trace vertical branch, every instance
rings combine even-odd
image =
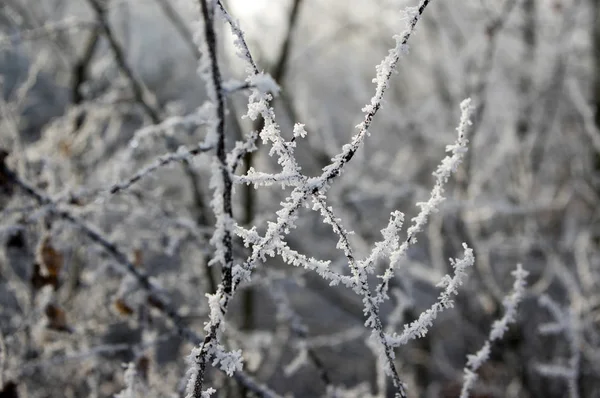
[[[217,168],[213,169],[213,175],[211,183],[215,188],[212,204],[217,219],[215,232],[211,241],[217,248],[213,262],[220,261],[223,269],[222,282],[213,298],[218,299],[219,312],[223,315],[233,291],[233,253],[231,229],[233,220],[232,203],[232,179],[227,162],[227,155],[225,145],[225,131],[224,127],[225,109],[222,85],[222,78],[218,63],[216,33],[214,29],[214,6],[208,4],[208,0],[200,0],[201,11],[204,24],[204,36],[208,52],[209,66],[207,86],[214,91],[209,93],[216,105],[216,160]],[[222,318],[211,323],[206,336],[200,348],[192,353],[194,372],[188,386],[192,397],[199,398],[203,396],[202,388],[206,369],[211,353],[217,342],[219,329],[222,322]],[[216,174],[220,173],[220,180]]]
[[[505,0],[502,9],[499,14],[488,23],[485,28],[488,39],[480,64],[479,70],[474,83],[468,90],[468,97],[472,98],[477,106],[472,118],[471,141],[475,146],[475,140],[486,109],[486,94],[490,75],[493,69],[496,50],[498,45],[499,34],[503,29],[507,20],[517,3],[517,0]],[[457,176],[457,180],[459,188],[459,192],[468,197],[470,181],[472,176],[473,150],[466,154],[464,161],[463,172]]]
[[[364,313],[367,317],[366,325],[372,328],[372,336],[377,336],[386,361],[386,365],[396,391],[395,397],[406,398],[405,384],[401,379],[394,362],[395,354],[392,348],[388,343],[381,318],[379,304],[384,300],[379,300],[378,296],[373,296],[369,287],[367,276],[367,267],[359,265],[354,254],[349,241],[348,233],[341,224],[339,219],[335,215],[332,208],[327,206],[324,199],[317,195],[313,195],[315,208],[321,212],[324,222],[331,225],[334,232],[339,238],[337,247],[343,250],[350,266],[355,292],[362,296],[364,307]]]
[[[72,69],[71,92],[71,99],[75,107],[84,101],[84,97],[81,91],[82,86],[88,78],[89,67],[98,46],[100,35],[99,29],[93,29],[86,41],[84,48],[83,55],[76,62]],[[78,131],[85,121],[86,114],[83,110],[75,119],[73,127],[74,132]]]
[[[480,61],[478,71],[473,84],[468,89],[476,105],[471,118],[471,147],[475,149],[477,136],[487,108],[486,100],[489,80],[494,67],[495,56],[499,41],[499,37],[519,0],[505,0],[499,13],[493,17],[485,26],[487,42]],[[487,256],[479,255],[482,251],[479,243],[476,238],[477,234],[474,228],[467,221],[466,213],[463,208],[452,222],[447,226],[455,228],[455,235],[459,237],[460,241],[465,242],[474,249],[478,256],[477,269],[480,278],[487,287],[489,292],[493,294],[492,298],[499,302],[503,296],[491,273],[484,271],[489,268],[489,261]],[[457,174],[457,193],[463,200],[468,201],[472,192],[472,180],[474,168],[474,155],[476,150],[466,152],[464,159],[461,172]]]
[[[536,5],[535,0],[525,0],[522,5],[524,17],[524,21],[522,27],[522,39],[525,50],[523,56],[523,67],[519,81],[519,89],[520,95],[524,100],[524,104],[518,118],[516,128],[517,133],[520,139],[524,139],[529,134],[531,121],[530,119],[533,106],[533,102],[530,97],[533,78],[533,70],[535,58],[535,52],[537,44],[536,27],[537,27],[536,12]]]
[[[542,94],[543,103],[541,106],[543,110],[542,115],[536,128],[529,147],[529,153],[531,172],[536,174],[540,169],[543,162],[547,146],[547,137],[550,133],[558,117],[560,107],[562,103],[563,96],[561,93],[564,88],[569,65],[569,59],[572,51],[568,50],[569,40],[571,40],[578,25],[577,16],[584,0],[574,0],[570,7],[564,10],[564,16],[561,22],[560,31],[555,47],[557,50],[549,86]]]
[[[88,71],[90,63],[97,48],[97,45],[99,41],[99,33],[98,29],[93,29],[86,41],[82,57],[78,59],[73,68],[73,75],[71,85],[71,94],[73,105],[79,105],[84,99],[81,91],[81,87],[88,77]]]
[[[201,0],[202,15],[204,20],[204,32],[208,50],[208,56],[210,60],[210,78],[214,91],[213,95],[216,107],[216,133],[217,137],[216,150],[216,156],[222,181],[222,192],[215,190],[215,196],[222,195],[221,199],[215,197],[214,204],[222,200],[220,209],[215,209],[218,218],[217,222],[223,228],[221,232],[221,247],[224,251],[223,256],[223,285],[225,293],[229,295],[232,289],[232,277],[233,253],[230,223],[233,219],[232,204],[232,178],[227,163],[227,155],[225,145],[225,109],[222,85],[222,78],[218,64],[217,49],[217,39],[214,27],[214,9],[210,8],[206,0]]]
[[[288,30],[280,53],[279,58],[273,70],[273,77],[276,82],[280,83],[285,75],[287,67],[287,63],[291,47],[291,43],[293,35],[298,19],[301,4],[303,0],[294,0],[290,14],[288,20]]]
[[[293,34],[297,23],[302,0],[294,0],[288,20],[287,34],[277,60],[273,69],[273,78],[281,87],[287,68]],[[244,217],[243,224],[248,227],[254,218],[256,198],[255,188],[250,184],[243,185],[244,199]],[[247,329],[251,329],[254,317],[254,290],[249,286],[243,293],[244,315],[243,326]],[[257,151],[249,151],[245,157],[246,171],[254,167],[256,159]],[[291,101],[282,92],[283,102],[287,110],[290,111],[291,120],[296,121],[295,115],[292,111]],[[265,124],[264,118],[260,118],[254,124],[253,129],[257,131],[263,131]]]

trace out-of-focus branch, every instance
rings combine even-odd
[[[493,69],[496,51],[500,34],[507,20],[517,3],[517,0],[505,0],[502,9],[499,14],[495,17],[486,25],[485,29],[487,37],[487,43],[482,55],[478,72],[474,84],[468,88],[468,97],[472,98],[476,105],[476,109],[472,117],[471,142],[474,143],[480,127],[486,108],[486,93],[490,75]],[[465,197],[468,195],[469,186],[472,175],[472,167],[474,151],[468,151],[464,159],[463,173],[457,175],[459,190]]]
[[[593,67],[594,75],[594,83],[593,102],[595,106],[594,118],[596,126],[600,131],[600,54],[600,0],[591,0],[593,28],[591,33],[592,39],[592,44],[594,68]],[[596,169],[600,171],[600,151],[596,156]]]
[[[160,123],[161,119],[160,113],[153,101],[149,98],[149,94],[145,88],[142,82],[137,79],[131,67],[127,64],[126,57],[122,48],[114,34],[108,20],[106,11],[99,0],[86,0],[94,12],[104,35],[108,42],[116,62],[119,69],[127,79],[132,89],[136,101],[150,118],[154,124]]]
[[[535,53],[537,45],[537,33],[536,4],[535,0],[524,0],[522,6],[523,12],[525,19],[521,28],[521,35],[524,48],[523,61],[523,67],[519,81],[519,89],[520,95],[524,102],[519,115],[516,126],[517,135],[522,139],[530,133],[531,123],[531,114],[533,106],[533,101],[531,97],[531,91],[533,80],[533,70],[535,58]]]
[[[64,65],[68,65],[72,62],[73,56],[68,45],[65,42],[58,39],[61,33],[73,27],[82,26],[91,26],[95,28],[94,24],[87,22],[73,22],[73,20],[68,20],[61,22],[45,24],[38,16],[35,12],[43,11],[43,7],[27,7],[16,1],[11,1],[8,5],[2,4],[18,16],[18,22],[13,19],[18,29],[24,29],[25,37],[29,40],[41,38],[48,41],[55,50],[55,54],[60,58]],[[12,43],[18,43],[21,39],[21,31],[19,33],[10,37]],[[11,15],[8,11],[5,15]],[[1,3],[6,3],[6,0]],[[0,40],[1,45],[2,39]]]
[[[300,11],[300,6],[303,0],[294,0],[291,11],[288,18],[288,22],[287,33],[277,61],[273,69],[273,77],[276,82],[280,83],[283,79],[287,70],[288,61],[291,48],[291,43],[298,19]]]
[[[199,59],[201,55],[197,45],[194,42],[191,33],[187,27],[184,20],[181,17],[177,11],[169,2],[169,0],[155,0],[158,4],[167,18],[172,24],[177,31],[180,36],[189,48],[192,53],[196,59]]]
[[[21,179],[12,171],[8,169],[3,162],[0,166],[0,176],[5,180],[21,189],[23,193],[35,200],[38,204],[47,206],[48,212],[54,216],[73,225],[78,228],[91,240],[100,246],[116,260],[119,266],[122,271],[131,275],[135,278],[141,288],[148,292],[158,308],[174,323],[184,338],[195,340],[193,333],[182,324],[182,319],[174,308],[171,307],[169,303],[160,297],[159,290],[150,280],[148,276],[137,268],[120,249],[100,232],[95,229],[65,210],[58,208],[51,198],[40,192],[34,187]]]
[[[184,147],[176,152],[171,153],[161,156],[152,163],[137,172],[126,180],[115,184],[107,191],[111,194],[114,194],[125,191],[144,177],[152,173],[156,170],[160,168],[175,162],[182,162],[201,153],[211,150],[212,146],[203,145],[199,145],[190,149],[185,149]]]
[[[529,151],[530,166],[533,173],[538,172],[542,164],[546,150],[547,137],[558,116],[558,111],[563,97],[562,91],[565,86],[565,77],[567,73],[568,61],[571,55],[569,51],[561,50],[565,47],[576,31],[577,26],[577,15],[581,8],[582,0],[575,0],[567,10],[560,26],[559,40],[556,44],[557,52],[553,68],[549,86],[543,91],[541,97],[542,101],[542,111],[539,124],[536,128],[531,141]]]
[[[12,44],[21,41],[31,41],[48,38],[54,36],[59,32],[77,30],[88,30],[93,31],[97,29],[98,27],[96,23],[91,21],[77,20],[70,18],[54,23],[48,23],[40,27],[21,31],[17,34],[5,35],[0,35],[0,48],[10,48]]]
[[[477,73],[474,82],[466,89],[476,105],[476,107],[471,119],[472,123],[470,140],[472,148],[475,148],[477,138],[486,109],[487,102],[486,98],[489,80],[494,67],[495,56],[500,36],[507,21],[519,0],[505,0],[499,13],[486,24],[485,29],[487,41],[480,60]],[[489,258],[483,254],[480,246],[475,237],[475,232],[473,228],[467,221],[465,209],[460,209],[455,220],[445,222],[443,228],[454,228],[452,235],[457,237],[456,242],[466,242],[468,246],[474,249],[478,259],[476,269],[480,278],[486,286],[488,291],[494,294],[492,298],[496,300],[499,305],[504,295],[494,279],[491,272],[487,272],[489,266]],[[472,187],[474,149],[465,154],[462,167],[457,176],[457,193],[464,200],[469,200]]]
[[[33,199],[40,205],[48,206],[48,212],[54,216],[78,228],[92,241],[101,247],[112,257],[116,260],[119,267],[122,271],[133,276],[143,290],[147,292],[154,308],[158,309],[162,313],[170,320],[180,336],[195,345],[199,344],[203,341],[201,337],[185,325],[182,317],[167,299],[163,298],[164,293],[151,282],[149,276],[138,269],[119,248],[100,232],[95,229],[65,210],[59,209],[51,199],[28,183],[22,180],[11,170],[4,163],[5,158],[0,158],[0,183],[16,186],[24,193]],[[254,380],[251,376],[242,371],[237,371],[233,377],[246,388],[261,397],[270,398],[280,398],[277,394]]]
[[[99,43],[99,31],[95,28],[89,35],[85,43],[83,54],[77,61],[73,67],[73,79],[71,83],[71,95],[73,104],[76,105],[80,104],[83,100],[83,96],[80,90],[82,85],[87,79],[89,66]]]
[[[6,366],[7,350],[4,338],[4,336],[3,332],[0,328],[0,391],[4,389],[4,377]]]
[[[76,106],[82,103],[84,99],[81,88],[88,78],[89,67],[98,46],[100,34],[98,29],[94,29],[89,35],[85,43],[83,54],[76,62],[72,69],[71,94],[71,98],[74,105]],[[74,132],[78,131],[85,121],[86,114],[84,110],[75,117],[73,128]]]
[[[125,55],[110,26],[105,10],[99,0],[87,0],[94,11],[99,24],[110,46],[117,64],[122,73],[126,76],[133,91],[135,99],[141,106],[144,111],[150,118],[153,124],[158,124],[162,122],[162,118],[161,113],[156,104],[154,98],[146,89],[142,82],[137,79],[133,71],[129,66],[126,61]],[[204,203],[203,194],[198,183],[198,176],[186,158],[181,159],[185,174],[188,176],[192,190],[195,208],[198,215],[196,220],[200,223],[205,222],[206,207]],[[213,290],[215,285],[211,272],[207,274],[210,284],[209,288]],[[169,149],[173,151],[177,149],[171,146]]]

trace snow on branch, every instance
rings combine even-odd
[[[421,210],[418,215],[411,220],[412,224],[407,231],[407,237],[400,247],[391,254],[389,266],[382,277],[382,281],[377,287],[377,292],[380,300],[386,299],[390,279],[394,276],[394,271],[398,266],[401,259],[405,257],[407,251],[410,245],[417,243],[416,234],[422,230],[426,224],[428,219],[439,207],[444,200],[444,186],[447,182],[451,174],[455,172],[462,161],[468,149],[467,145],[469,141],[466,137],[468,129],[471,124],[470,118],[474,109],[471,104],[471,99],[465,99],[460,103],[461,113],[460,122],[457,128],[458,137],[455,143],[446,147],[446,152],[450,152],[450,155],[444,158],[433,174],[437,178],[428,201],[417,203]]]
[[[256,236],[255,231],[245,237],[253,242],[252,253],[242,265],[236,267],[234,272],[224,275],[224,282],[215,294],[210,296],[211,317],[205,328],[208,332],[200,348],[194,351],[188,386],[188,397],[201,397],[205,369],[209,358],[215,356],[229,302],[240,282],[248,279],[250,274],[260,261],[264,261],[266,255],[273,255],[282,248],[283,237],[294,228],[298,209],[306,205],[309,198],[313,197],[317,207],[333,227],[340,238],[339,246],[344,250],[353,270],[352,288],[362,295],[368,317],[367,324],[372,324],[385,350],[388,365],[399,397],[406,397],[404,386],[395,370],[392,349],[386,346],[383,327],[379,318],[377,300],[371,296],[364,271],[360,270],[347,241],[345,232],[331,212],[321,201],[333,180],[340,175],[343,169],[361,146],[378,111],[393,71],[402,54],[406,53],[406,45],[419,19],[430,0],[422,0],[417,8],[409,10],[411,17],[404,32],[396,37],[397,45],[377,68],[376,91],[370,104],[363,108],[364,120],[357,127],[359,131],[318,177],[308,178],[302,174],[294,155],[295,138],[306,134],[300,124],[296,126],[293,139],[288,142],[282,136],[273,111],[269,103],[272,99],[273,86],[266,77],[258,77],[260,73],[253,60],[241,30],[228,13],[220,1],[210,4],[205,0],[201,0],[204,19],[204,31],[209,59],[203,67],[204,75],[212,79],[212,83],[207,83],[209,91],[216,94],[213,100],[222,101],[223,90],[215,55],[216,50],[213,26],[214,7],[218,7],[231,27],[240,57],[247,62],[249,76],[246,81],[252,85],[246,117],[254,120],[261,116],[264,120],[264,127],[258,134],[264,142],[271,145],[269,156],[275,156],[283,171],[278,175],[269,177],[265,174],[258,174],[253,170],[247,176],[240,178],[235,182],[262,184],[277,183],[296,187],[284,201],[280,210],[276,212],[278,218],[276,222],[270,222],[263,237]],[[217,216],[217,227],[212,242],[218,250],[213,261],[221,262],[228,273],[232,268],[228,255],[231,238],[229,233],[235,225],[231,212],[226,210],[227,196],[231,191],[231,165],[235,165],[239,155],[229,158],[229,168],[225,157],[222,153],[222,116],[217,119],[217,159],[214,164],[211,185],[215,192],[212,204]],[[235,148],[251,149],[253,142],[248,142]],[[250,140],[257,135],[250,134]],[[215,177],[220,173],[222,178]],[[217,108],[221,110],[221,102]]]
[[[228,166],[225,144],[225,102],[222,88],[223,82],[217,56],[217,37],[214,26],[215,8],[214,1],[200,0],[202,20],[197,23],[204,28],[197,30],[195,38],[203,55],[200,60],[199,73],[204,78],[209,96],[215,107],[213,130],[207,135],[206,142],[217,149],[212,165],[212,173],[209,186],[214,190],[211,205],[216,219],[215,230],[210,242],[215,248],[215,252],[208,265],[221,264],[223,276],[217,294],[209,295],[210,321],[206,327],[207,333],[202,344],[192,352],[190,362],[192,363],[188,386],[188,396],[198,398],[210,392],[202,390],[205,371],[210,358],[214,359],[213,366],[220,364],[221,369],[231,376],[235,370],[242,370],[241,353],[226,353],[219,343],[220,326],[222,325],[228,301],[233,293],[233,252],[232,231],[235,225],[232,207],[232,191],[233,185],[231,171]]]
[[[516,321],[517,309],[525,294],[526,284],[526,279],[528,274],[519,263],[516,269],[511,274],[515,277],[512,293],[504,299],[504,306],[505,312],[503,317],[493,323],[489,336],[481,349],[475,355],[468,355],[467,364],[464,370],[464,381],[461,392],[460,398],[468,398],[470,391],[473,387],[478,377],[476,372],[489,358],[491,350],[491,343],[502,338],[508,329],[508,325]]]
[[[126,388],[119,393],[115,395],[115,398],[136,398],[144,396],[146,393],[144,386],[141,382],[135,362],[130,362],[127,366],[124,375],[125,382]]]
[[[579,398],[578,381],[581,363],[581,348],[582,337],[581,322],[580,318],[574,310],[570,308],[563,308],[547,295],[542,295],[539,299],[539,304],[547,309],[553,318],[554,322],[541,325],[539,328],[540,333],[544,335],[557,335],[562,333],[566,338],[569,345],[570,357],[567,361],[567,365],[559,364],[538,364],[536,367],[538,372],[546,377],[551,377],[566,380],[570,398]]]
[[[403,333],[400,335],[395,334],[386,336],[388,344],[393,347],[397,347],[404,344],[413,339],[423,337],[427,334],[428,328],[432,325],[438,314],[445,310],[454,306],[453,295],[457,295],[459,286],[463,284],[467,269],[473,265],[475,260],[472,249],[463,242],[464,254],[461,260],[449,259],[454,269],[454,276],[445,275],[437,286],[444,288],[437,301],[430,308],[419,315],[418,319],[410,324],[405,326]]]

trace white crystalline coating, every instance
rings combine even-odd
[[[546,377],[561,379],[566,381],[570,398],[579,398],[579,385],[581,369],[582,351],[582,324],[581,314],[572,307],[561,308],[561,306],[549,296],[545,294],[538,299],[539,304],[547,310],[553,319],[553,322],[542,324],[539,328],[539,332],[544,335],[554,335],[563,334],[569,345],[570,357],[556,363],[542,363],[536,365],[536,370],[542,375]]]
[[[206,125],[214,121],[214,105],[210,102],[205,102],[193,112],[184,116],[176,115],[170,116],[160,123],[146,126],[136,131],[129,143],[129,147],[133,152],[147,146],[151,148],[159,137],[163,141],[165,136],[174,135],[180,130],[185,130],[195,128],[199,126]]]
[[[134,362],[127,363],[127,366],[124,375],[125,389],[118,393],[113,397],[118,398],[136,398],[144,395],[144,389],[141,383],[139,382],[138,377],[136,366]]]
[[[473,354],[467,356],[467,363],[464,370],[463,383],[460,398],[468,398],[470,392],[478,378],[477,371],[489,358],[491,350],[491,344],[495,341],[501,339],[508,329],[508,325],[516,321],[517,310],[519,303],[523,300],[527,284],[526,279],[528,272],[524,270],[519,263],[516,269],[511,273],[515,279],[512,291],[503,301],[505,312],[503,317],[493,323],[489,336],[480,350]]]
[[[373,264],[378,260],[386,256],[390,256],[393,252],[399,248],[399,243],[400,239],[399,235],[404,221],[404,214],[399,211],[395,211],[391,213],[389,222],[386,228],[380,231],[383,237],[383,241],[377,242],[374,246],[369,257],[360,263],[360,266],[370,273],[374,272]]]
[[[225,351],[223,347],[219,345],[214,353],[213,366],[219,366],[227,375],[231,377],[237,371],[241,371],[243,368],[243,362],[242,351],[238,350],[229,352]]]
[[[296,122],[293,129],[294,137],[298,137],[302,138],[306,137],[307,133],[305,129],[305,124],[297,123]]]
[[[269,93],[276,97],[277,97],[281,89],[279,86],[271,76],[271,75],[267,73],[261,72],[261,73],[248,77],[247,82],[252,86],[256,88],[263,94]]]
[[[407,233],[408,238],[390,255],[390,263],[388,269],[383,275],[381,284],[377,287],[378,295],[378,301],[382,301],[387,295],[388,284],[400,262],[406,255],[408,248],[417,241],[416,236],[425,226],[430,216],[437,211],[439,207],[444,200],[444,186],[447,182],[451,174],[455,172],[458,166],[462,161],[467,150],[468,140],[466,137],[470,123],[470,118],[474,109],[471,105],[471,99],[465,99],[460,103],[461,113],[460,122],[457,128],[457,141],[452,145],[448,145],[445,150],[451,154],[444,158],[433,174],[437,178],[431,193],[430,197],[427,202],[420,202],[416,205],[421,208],[417,216],[412,219],[412,225],[408,228]]]
[[[208,388],[208,389],[202,392],[201,398],[209,398],[217,391],[213,388]]]
[[[315,271],[333,285],[344,284],[362,297],[367,326],[373,329],[373,337],[378,343],[399,395],[404,396],[404,387],[393,365],[394,352],[385,335],[379,313],[379,306],[387,296],[384,291],[373,294],[369,287],[368,274],[373,272],[373,262],[385,256],[395,259],[404,254],[399,237],[403,216],[400,212],[392,213],[388,227],[382,231],[383,240],[363,262],[359,262],[353,252],[349,238],[351,232],[346,229],[332,207],[327,204],[327,192],[333,180],[343,173],[346,165],[363,144],[373,120],[381,106],[391,76],[400,57],[408,52],[407,42],[414,29],[421,12],[428,5],[428,0],[421,0],[419,7],[408,9],[405,14],[408,18],[407,27],[400,35],[395,36],[396,45],[376,68],[375,93],[368,104],[363,109],[363,121],[357,125],[358,131],[324,169],[321,175],[313,177],[304,176],[294,154],[296,143],[295,138],[306,136],[306,131],[303,124],[295,124],[293,131],[294,139],[286,141],[283,137],[270,102],[279,89],[271,77],[260,72],[250,54],[242,32],[237,24],[227,13],[218,1],[216,5],[231,26],[239,56],[246,62],[249,75],[246,80],[250,90],[246,117],[252,120],[262,117],[264,123],[261,130],[248,138],[248,143],[236,144],[235,155],[228,158],[227,165],[233,165],[246,148],[254,148],[253,142],[259,137],[266,144],[270,145],[269,156],[275,157],[281,169],[273,173],[260,172],[250,168],[246,174],[232,179],[235,183],[262,185],[278,184],[283,187],[290,185],[295,187],[288,197],[282,201],[280,210],[276,212],[277,220],[267,222],[265,234],[260,236],[255,228],[245,229],[235,225],[233,220],[227,220],[218,212],[213,244],[217,249],[213,261],[223,262],[223,253],[219,242],[227,230],[234,231],[243,239],[245,246],[252,246],[252,254],[234,271],[233,290],[237,287],[238,283],[249,278],[250,272],[268,257],[279,255],[287,263]],[[341,275],[331,270],[328,263],[307,257],[289,248],[283,238],[295,227],[299,209],[307,206],[309,200],[313,200],[313,209],[321,214],[323,221],[330,226],[338,238],[336,247],[342,251],[348,260],[351,275]],[[217,293],[208,297],[211,313],[210,320],[206,326],[207,331],[222,330],[224,322],[223,318],[228,303],[222,285]],[[214,363],[230,374],[241,367],[241,353],[225,353],[219,348],[218,341],[202,354],[213,356]],[[216,194],[211,205],[216,209],[221,205],[217,193],[224,189],[219,181],[211,179],[211,186]],[[458,283],[450,279],[444,280],[443,285],[450,294],[455,294]],[[437,203],[433,203],[421,212],[426,213],[418,224],[421,228]],[[393,276],[394,267],[386,269],[382,277],[386,284]],[[455,169],[456,162],[451,163],[443,163],[441,173]],[[455,277],[461,277],[460,268],[466,260],[456,261]],[[453,303],[442,296],[440,305],[448,307]],[[225,172],[213,166],[213,174]],[[436,195],[441,197],[442,188],[437,186]],[[412,236],[407,245],[416,241]]]
[[[391,347],[395,347],[406,344],[410,340],[422,337],[426,335],[433,322],[441,312],[448,308],[452,308],[455,304],[451,297],[458,294],[458,288],[463,282],[466,276],[467,269],[473,265],[475,260],[472,249],[463,242],[464,253],[463,258],[459,260],[449,259],[454,269],[454,274],[452,277],[448,275],[444,276],[441,281],[437,286],[444,288],[437,301],[428,309],[424,312],[420,314],[417,320],[405,326],[403,333],[400,335],[395,334],[386,336],[387,342]]]

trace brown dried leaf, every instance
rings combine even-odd
[[[62,267],[64,262],[64,258],[62,254],[55,249],[51,244],[50,239],[50,235],[46,235],[42,240],[38,248],[38,260],[45,269],[48,275],[53,276],[58,276]]]
[[[62,309],[56,305],[52,304],[48,304],[45,308],[44,312],[49,322],[48,324],[48,328],[54,330],[66,332],[72,332],[71,328],[67,324],[66,312]]]
[[[114,301],[114,306],[117,311],[120,315],[129,316],[133,314],[134,310],[127,304],[123,298],[118,298],[118,299]]]
[[[138,358],[136,362],[136,369],[141,378],[144,382],[148,382],[148,378],[150,363],[150,359],[145,355],[143,355]]]
[[[56,290],[58,287],[58,279],[57,275],[46,275],[42,273],[41,267],[38,263],[34,263],[33,268],[33,272],[30,281],[31,284],[35,290],[39,290],[45,286],[50,285]]]

